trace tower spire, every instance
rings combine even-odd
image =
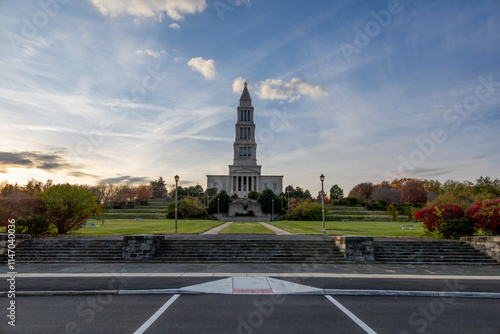
[[[247,83],[245,81],[244,86],[244,88],[241,95],[240,100],[240,106],[244,106],[246,107],[251,106],[252,100],[247,87]]]

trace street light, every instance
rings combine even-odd
[[[218,198],[218,215],[220,215],[220,211],[219,209],[220,205],[219,207],[220,202],[220,198]]]
[[[325,177],[322,173],[320,177],[322,187],[321,192],[322,209],[322,213],[323,229],[323,234],[324,236],[326,232],[325,229],[325,220],[324,203],[324,188],[323,184]]]
[[[274,217],[274,197],[272,200],[272,212],[271,221],[273,221]]]
[[[176,183],[175,194],[175,234],[177,234],[177,221],[178,213],[177,202],[178,190],[178,186],[179,176],[177,175],[176,174],[174,178]]]

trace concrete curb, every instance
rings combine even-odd
[[[375,296],[398,297],[428,297],[451,298],[469,298],[492,299],[500,299],[500,293],[470,292],[454,292],[432,291],[412,291],[390,290],[371,290],[325,289],[320,291],[300,293],[286,293],[282,295],[321,295],[344,296]],[[226,295],[228,294],[214,293],[195,292],[182,289],[152,289],[150,290],[96,290],[74,291],[16,291],[16,296],[75,296],[98,295],[172,295],[176,294],[185,295]],[[6,297],[8,292],[1,292],[0,297]],[[246,294],[234,294],[240,296]],[[247,294],[250,296],[255,294]]]
[[[89,295],[114,295],[118,294],[119,290],[80,290],[82,291],[74,290],[69,290],[65,291],[15,291],[16,298],[18,296],[59,296],[57,295],[66,296]],[[7,292],[1,292],[0,297],[7,297]]]

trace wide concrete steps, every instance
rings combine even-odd
[[[226,240],[222,241],[210,240],[165,240],[161,244],[154,257],[153,261],[177,263],[346,263],[344,258],[334,243],[330,241],[310,241],[288,240]]]
[[[497,264],[497,262],[466,243],[454,241],[374,241],[374,245],[375,261],[379,263],[398,264],[488,264]]]
[[[39,239],[35,240],[29,240],[24,242],[16,247],[16,262],[25,263],[48,263],[63,262],[67,263],[84,262],[122,262],[123,245],[123,241],[105,240],[72,240],[50,239]]]

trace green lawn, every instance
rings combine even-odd
[[[101,221],[89,219],[87,224],[93,223],[97,224],[92,229],[89,224],[86,228],[80,229],[74,233],[74,235],[81,236],[101,236],[124,235],[147,234],[173,234],[175,230],[175,220],[171,219],[145,219],[142,221],[137,221],[134,219],[106,219],[103,226]],[[206,220],[178,220],[178,233],[183,234],[199,234],[224,223],[220,221]]]
[[[273,232],[257,222],[235,222],[220,232],[219,234],[275,234]]]
[[[368,221],[346,222],[326,221],[325,226],[327,235],[356,235],[380,237],[425,237],[421,223],[414,223],[411,231],[407,226],[403,231],[400,224],[409,224],[407,223],[390,222]],[[277,221],[269,223],[286,231],[296,234],[322,234],[323,232],[322,221]]]

